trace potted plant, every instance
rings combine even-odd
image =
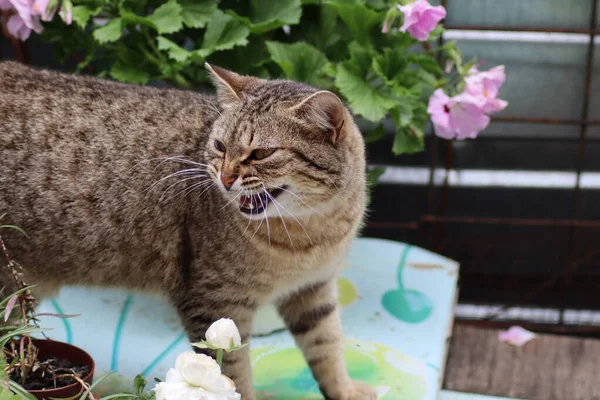
[[[2,353],[0,360],[0,386],[5,389],[9,389],[21,398],[36,399],[62,399],[73,398],[84,392],[92,382],[94,370],[94,361],[88,353],[81,349],[72,345],[48,339],[32,338],[31,334],[46,331],[37,325],[37,317],[44,314],[36,314],[34,310],[36,300],[32,295],[30,289],[23,280],[19,265],[10,257],[6,246],[0,234],[0,252],[5,264],[17,287],[17,291],[0,302],[0,314],[2,321],[0,328],[0,346]],[[18,227],[0,224],[0,229],[15,229],[25,234]],[[67,315],[50,314],[57,317],[66,318],[73,316]]]

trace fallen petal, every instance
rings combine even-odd
[[[521,347],[531,340],[535,338],[536,335],[532,332],[518,326],[513,326],[507,330],[499,333],[499,340],[513,345]]]

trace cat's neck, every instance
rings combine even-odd
[[[314,213],[309,215],[292,217],[284,215],[266,218],[261,221],[256,219],[250,223],[245,222],[243,234],[259,248],[292,252],[304,251],[323,246],[332,246],[354,237],[362,220],[364,212],[364,202],[359,194],[345,203],[344,207],[335,208],[326,213]]]

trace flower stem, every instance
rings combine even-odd
[[[223,353],[223,349],[218,349],[217,352],[217,356],[216,360],[219,366],[223,365],[222,364]]]

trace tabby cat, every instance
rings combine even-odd
[[[38,70],[11,62],[0,63],[0,212],[8,214],[1,222],[19,225],[29,236],[3,230],[2,234],[13,257],[24,267],[26,281],[47,291],[65,284],[101,285],[162,292],[172,300],[192,341],[200,340],[209,325],[223,316],[234,319],[245,343],[249,338],[254,311],[262,304],[274,301],[305,357],[326,399],[342,400],[376,399],[374,390],[362,382],[351,381],[344,365],[342,332],[336,298],[336,275],[363,220],[366,193],[364,143],[351,115],[336,95],[291,81],[253,78],[206,65],[217,89],[216,96],[187,91],[138,86]],[[248,347],[224,356],[223,371],[234,381],[244,400],[254,400]],[[0,272],[5,285],[10,281],[8,273]]]

